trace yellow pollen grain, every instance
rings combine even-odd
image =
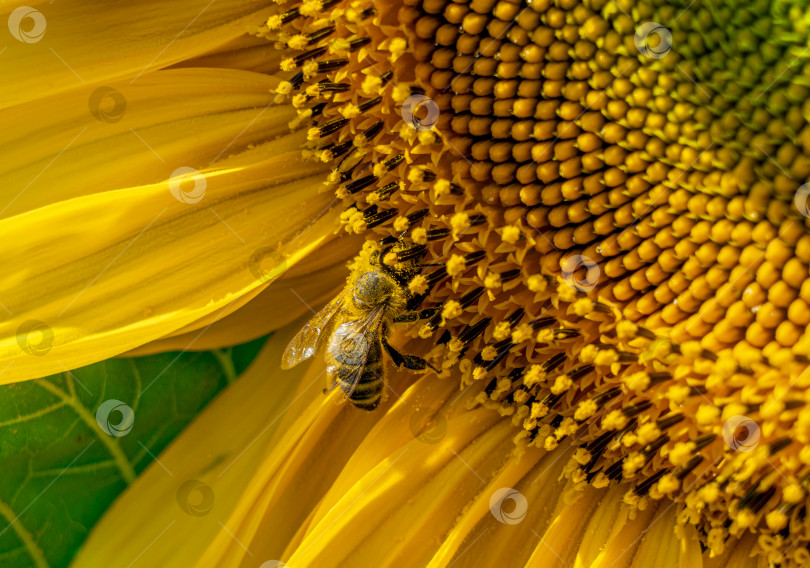
[[[727,531],[722,528],[713,528],[708,531],[707,538],[707,544],[709,547],[713,556],[718,556],[724,554],[727,537]]]
[[[479,381],[482,380],[486,377],[487,373],[486,369],[482,367],[476,367],[474,368],[472,376],[475,381]]]
[[[583,317],[593,312],[593,301],[587,298],[583,298],[578,300],[572,305],[572,309],[574,313],[578,316]]]
[[[296,68],[295,62],[293,58],[287,58],[282,60],[280,67],[282,71],[289,72]]]
[[[422,227],[416,227],[411,233],[411,238],[414,242],[416,244],[420,245],[424,245],[428,242],[427,237],[427,230]]]
[[[671,385],[665,393],[665,397],[673,403],[676,404],[682,404],[689,396],[691,391],[690,387],[683,385]]]
[[[540,402],[532,403],[531,410],[531,417],[538,419],[544,417],[548,414],[549,410],[548,406]]]
[[[351,104],[341,107],[339,111],[344,118],[351,119],[359,116],[361,112],[359,108],[356,105]]]
[[[382,162],[378,162],[373,166],[372,170],[372,174],[378,178],[382,177],[386,174],[387,170],[386,166]]]
[[[511,335],[511,327],[508,322],[502,321],[497,324],[493,332],[493,340],[500,341],[507,338]]]
[[[735,523],[739,528],[744,529],[751,527],[755,523],[756,519],[756,515],[751,511],[747,509],[742,509],[734,518]]]
[[[768,513],[765,518],[767,526],[774,531],[779,531],[783,529],[787,526],[788,522],[788,517],[782,511],[778,510],[773,510]]]
[[[513,225],[509,225],[501,228],[501,238],[504,243],[514,244],[518,242],[521,236],[521,232],[519,228]]]
[[[574,414],[574,419],[580,421],[589,418],[595,414],[598,409],[598,405],[591,399],[587,399],[589,400],[582,401],[578,406]]]
[[[572,303],[577,300],[578,292],[576,288],[563,280],[559,280],[557,287],[557,293],[561,302]]]
[[[546,344],[554,342],[554,331],[551,329],[544,329],[546,330],[541,330],[537,333],[536,338],[536,343]]]
[[[420,169],[416,168],[413,168],[408,171],[407,177],[408,181],[414,184],[422,181],[424,176],[424,172]]]
[[[675,466],[681,466],[686,464],[692,456],[696,448],[696,444],[690,441],[688,442],[678,442],[674,444],[668,455],[670,462]]]
[[[485,277],[483,282],[485,288],[490,289],[496,289],[502,286],[501,278],[500,274],[488,272]]]
[[[433,336],[434,330],[427,324],[423,324],[420,328],[418,332],[418,336],[422,339],[427,339]],[[451,342],[452,344],[452,339]]]
[[[802,502],[805,498],[805,492],[799,485],[792,484],[785,487],[783,491],[782,498],[786,503],[795,504]]]
[[[568,375],[563,374],[557,377],[556,378],[554,383],[550,390],[551,390],[552,394],[558,395],[566,391],[571,388],[573,382]]]
[[[282,81],[276,89],[275,93],[282,95],[289,95],[292,91],[293,87],[291,83],[287,81]]]
[[[441,318],[441,325],[445,326],[447,321],[456,318],[462,314],[463,310],[460,303],[454,300],[449,300],[451,301],[446,302],[442,309]]]
[[[540,383],[544,379],[544,374],[541,365],[531,365],[528,370],[524,373],[523,378],[524,385],[528,388],[531,388]]]
[[[593,363],[598,353],[598,348],[594,345],[589,343],[583,347],[580,353],[580,360],[584,363]]]
[[[607,488],[610,484],[610,478],[602,472],[599,472],[592,482],[592,485],[597,489]]]
[[[603,416],[601,424],[603,429],[608,430],[618,430],[626,426],[628,419],[622,412],[621,410],[614,410]]]
[[[510,391],[512,385],[511,381],[507,378],[501,378],[496,381],[496,387],[491,394],[490,397],[493,400],[498,400],[503,395]],[[486,369],[482,367],[478,367],[477,369],[482,369],[486,374]]]
[[[618,353],[611,349],[602,349],[604,350],[599,350],[593,360],[596,365],[610,365],[618,361]]]
[[[450,256],[447,262],[446,267],[447,272],[450,277],[454,277],[460,275],[466,268],[466,263],[463,256],[455,254]]]
[[[445,179],[437,179],[433,186],[436,199],[450,194],[451,186],[449,180]]]
[[[318,140],[320,137],[320,130],[317,128],[312,128],[308,129],[307,134],[307,139],[311,141]]]
[[[527,286],[530,291],[537,293],[541,293],[547,290],[548,284],[547,280],[541,275],[535,274],[528,278],[527,282]]]
[[[664,495],[668,495],[676,491],[680,488],[680,483],[674,475],[670,474],[665,474],[659,481],[657,485],[658,491]]]
[[[467,230],[470,226],[470,222],[469,215],[465,213],[461,212],[453,215],[450,220],[450,224],[452,231],[453,236],[457,239],[459,235]]]
[[[650,378],[648,373],[642,371],[627,375],[622,378],[623,384],[629,389],[634,392],[641,392],[646,390],[649,386],[650,382]]]
[[[648,444],[656,440],[661,434],[661,433],[657,426],[653,423],[648,423],[638,427],[637,434],[639,442],[644,445]]]
[[[558,446],[558,440],[551,436],[547,436],[545,440],[543,446],[546,451],[551,451],[555,450]]]
[[[720,489],[717,483],[709,483],[698,490],[698,495],[705,503],[710,504],[716,502],[720,495]]]
[[[391,40],[388,45],[388,50],[391,53],[390,60],[393,63],[403,55],[407,50],[407,43],[405,39],[397,37]]]
[[[532,336],[533,332],[531,326],[525,323],[519,325],[512,333],[512,342],[516,344],[522,343],[529,340]]]
[[[428,284],[427,280],[425,276],[420,274],[411,279],[411,280],[408,284],[408,288],[410,293],[414,295],[420,295],[426,292],[428,288]]]
[[[435,142],[436,138],[433,132],[429,130],[418,130],[417,135],[418,143],[424,146],[429,146]]]
[[[379,76],[373,75],[367,75],[363,81],[361,85],[361,90],[365,95],[373,96],[379,93],[382,85],[382,81]]]
[[[720,415],[720,411],[717,407],[704,404],[699,406],[699,407],[695,415],[695,418],[698,424],[702,426],[710,426],[718,422]]]
[[[480,353],[482,360],[487,361],[491,361],[496,358],[498,353],[494,346],[488,344]]]
[[[280,29],[282,25],[281,15],[274,15],[270,16],[266,23],[269,29],[274,31]]]
[[[302,94],[297,94],[291,98],[291,103],[294,108],[302,108],[308,101],[307,95]]]
[[[584,448],[578,448],[574,453],[572,457],[574,461],[580,465],[585,465],[589,463],[592,459],[592,455]]]
[[[616,329],[618,338],[620,339],[627,340],[635,338],[637,335],[638,330],[638,326],[632,322],[625,320],[621,320],[618,324]]]
[[[321,0],[304,0],[304,2],[299,5],[299,12],[302,16],[315,17],[320,16],[323,10],[323,6]]]
[[[313,76],[317,74],[318,64],[316,60],[311,60],[304,63],[302,67],[302,71],[304,75],[304,77],[308,79]]]
[[[309,39],[306,35],[302,34],[297,34],[288,40],[287,43],[288,47],[295,50],[301,50],[305,48],[309,43]]]
[[[395,219],[393,226],[396,232],[403,232],[408,229],[410,223],[406,216],[400,216]]]
[[[643,467],[646,461],[644,454],[638,452],[634,452],[628,456],[625,460],[623,464],[623,473],[628,476],[630,476]]]

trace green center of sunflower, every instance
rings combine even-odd
[[[411,333],[436,345],[428,357],[478,393],[477,403],[511,416],[520,430],[515,443],[553,449],[565,438],[579,446],[566,473],[581,485],[630,481],[626,504],[644,509],[649,499],[674,498],[681,506],[680,522],[695,524],[712,551],[720,553],[728,536],[754,529],[763,535],[758,546],[778,561],[798,560],[810,541],[805,519],[810,467],[810,408],[805,408],[810,350],[810,236],[807,180],[810,175],[810,49],[806,48],[810,11],[790,2],[710,3],[590,0],[474,1],[409,0],[384,6],[360,2],[310,1],[287,6],[267,26],[292,54],[281,65],[291,76],[278,90],[300,111],[294,127],[308,128],[307,156],[335,164],[328,182],[348,205],[341,219],[348,232],[365,232],[370,240],[402,236],[407,245],[384,259],[389,265],[419,259],[428,266],[408,284],[415,304],[433,315]]]

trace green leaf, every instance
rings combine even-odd
[[[0,386],[0,566],[12,568],[45,567],[55,568],[66,566],[95,523],[112,502],[221,389],[234,380],[252,361],[263,343],[262,339],[238,347],[203,353],[171,353],[128,359],[113,359],[42,379]]]

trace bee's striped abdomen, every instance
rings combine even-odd
[[[373,410],[378,406],[381,399],[384,386],[382,358],[382,351],[379,339],[375,334],[369,346],[369,352],[361,375],[353,391],[349,393],[351,385],[344,379],[358,368],[354,365],[342,365],[338,370],[336,379],[341,390],[348,395],[349,401],[357,407],[367,410]]]

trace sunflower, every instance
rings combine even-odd
[[[808,9],[792,2],[708,3],[592,0],[347,2],[310,0],[299,3],[228,2],[204,5],[144,3],[121,9],[68,2],[53,6],[54,34],[38,9],[8,10],[33,26],[14,28],[10,76],[20,87],[0,100],[7,121],[5,187],[15,188],[0,221],[8,248],[4,287],[9,318],[0,325],[3,381],[25,379],[137,349],[200,348],[248,339],[279,327],[340,291],[344,261],[377,253],[391,271],[416,262],[422,270],[402,286],[421,321],[400,330],[391,343],[432,363],[440,373],[390,375],[388,401],[371,414],[310,394],[324,369],[319,360],[294,380],[276,369],[286,331],[278,333],[251,373],[286,378],[277,392],[246,377],[233,386],[163,456],[217,495],[218,518],[169,520],[178,511],[159,506],[175,492],[153,467],[112,509],[77,560],[77,565],[103,565],[125,551],[158,565],[249,565],[261,557],[293,566],[491,564],[605,566],[806,564],[810,559],[805,507],[810,476],[810,411],[804,408],[810,340],[809,129]],[[257,410],[250,388],[272,402]],[[304,300],[290,309],[290,291]]]

